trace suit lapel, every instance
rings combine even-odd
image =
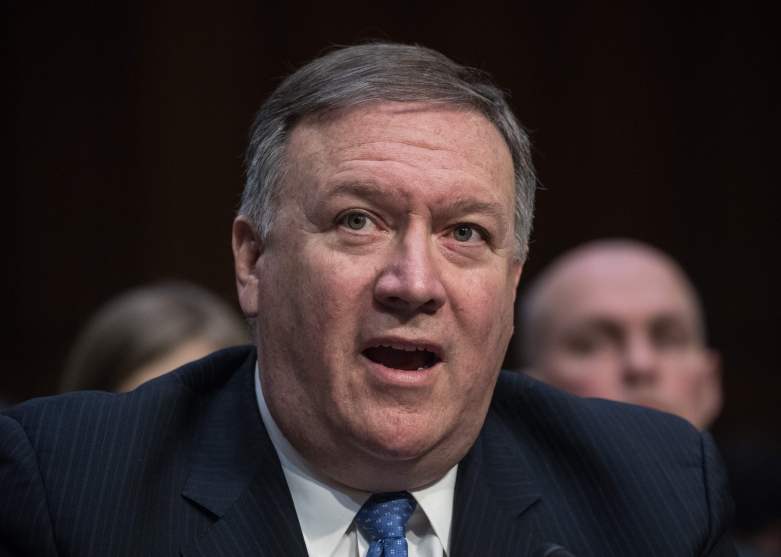
[[[307,557],[307,552],[294,507],[276,452],[262,423],[255,400],[254,379],[255,355],[252,351],[238,370],[216,394],[210,389],[205,389],[200,441],[193,453],[190,474],[181,495],[211,517],[214,523],[203,532],[193,533],[198,537],[180,551],[184,557],[205,557],[236,556],[269,557],[274,556]],[[493,557],[529,555],[539,545],[535,525],[535,503],[540,499],[539,490],[529,475],[516,441],[509,430],[493,412],[489,412],[478,440],[459,465],[455,496],[450,557],[489,555]]]
[[[275,450],[262,423],[255,400],[254,377],[255,356],[254,351],[212,401],[206,403],[203,419],[203,434],[193,455],[191,472],[182,493],[184,497],[213,516],[214,522],[205,533],[198,534],[197,540],[182,550],[182,556],[298,556],[305,557],[307,553],[291,497]]]
[[[535,504],[540,498],[540,493],[535,483],[529,475],[517,444],[506,427],[493,412],[489,412],[486,422],[476,443],[459,465],[455,496],[450,557],[458,557],[475,555],[508,556],[518,557],[528,555],[540,545],[534,518]]]

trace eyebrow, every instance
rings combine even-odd
[[[677,329],[697,341],[704,341],[704,335],[696,319],[682,313],[674,312],[669,312],[658,315],[651,321],[651,327],[652,331],[657,331],[670,328]]]
[[[506,220],[504,207],[500,203],[479,201],[472,199],[455,199],[444,205],[444,213],[465,214],[477,213],[486,215],[494,218],[502,224],[505,224]]]
[[[577,334],[595,332],[605,333],[616,338],[623,336],[622,328],[613,318],[604,316],[594,316],[586,319],[571,327],[567,332],[569,334]],[[689,330],[686,317],[675,312],[663,312],[652,317],[648,324],[651,330],[670,327],[679,327],[686,332],[691,334],[696,338],[699,332]]]
[[[349,195],[373,199],[385,197],[395,197],[397,192],[393,192],[387,187],[375,182],[367,181],[369,182],[343,182],[338,184],[328,191],[327,196]]]
[[[612,319],[608,317],[597,316],[585,319],[567,328],[565,334],[569,336],[575,336],[586,333],[587,334],[595,332],[606,334],[612,338],[620,338],[622,335],[621,327]]]

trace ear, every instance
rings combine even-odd
[[[258,261],[261,255],[263,246],[255,226],[247,217],[240,215],[234,220],[232,230],[232,247],[234,258],[234,265],[239,302],[245,316],[252,318],[258,315],[259,268]]]
[[[701,392],[700,401],[701,407],[699,423],[695,424],[701,429],[708,427],[720,414],[723,404],[723,394],[721,376],[721,356],[717,351],[710,349],[706,349],[704,355],[705,359],[704,364],[705,365],[703,382],[701,386]]]
[[[518,259],[514,259],[511,263],[511,270],[514,290],[513,303],[514,303],[517,295],[519,282],[523,271],[524,265],[525,264]]]

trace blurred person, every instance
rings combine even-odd
[[[616,555],[735,555],[727,529],[730,503],[712,439],[681,420],[652,410],[608,401],[581,399],[500,367],[512,334],[515,293],[529,245],[535,184],[529,140],[501,92],[485,75],[420,46],[374,43],[338,49],[310,62],[283,81],[263,104],[252,128],[243,201],[233,225],[233,250],[238,297],[245,316],[254,320],[254,345],[220,351],[126,394],[83,392],[28,402],[0,416],[0,551],[17,555],[112,555],[410,557]]]
[[[249,342],[248,325],[226,302],[204,288],[184,281],[167,281],[131,289],[106,302],[93,316],[78,336],[68,357],[61,384],[62,391],[86,390],[129,391],[149,380],[220,349]]]
[[[537,278],[523,300],[519,338],[528,373],[553,385],[581,396],[604,398],[656,408],[682,416],[700,429],[708,427],[720,412],[722,401],[719,356],[706,345],[704,318],[700,302],[694,288],[682,269],[672,258],[651,246],[632,240],[608,239],[587,243],[559,257]]]

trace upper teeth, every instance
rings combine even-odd
[[[423,347],[411,346],[407,345],[385,344],[380,344],[378,346],[391,348],[404,351],[429,351]]]

